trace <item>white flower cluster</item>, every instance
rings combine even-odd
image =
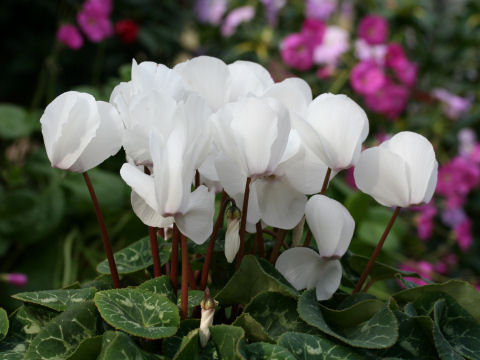
[[[342,270],[338,259],[346,252],[354,231],[354,221],[343,205],[322,195],[308,196],[320,192],[328,167],[332,172],[332,177],[341,170],[354,166],[357,186],[385,206],[403,206],[429,202],[436,184],[437,164],[431,144],[423,136],[409,132],[400,133],[378,147],[361,152],[362,143],[368,135],[369,127],[366,113],[352,100],[344,95],[323,94],[313,99],[310,87],[300,78],[290,78],[276,84],[266,69],[254,62],[238,61],[228,65],[216,58],[201,56],[177,65],[173,69],[152,62],[132,63],[132,81],[119,84],[113,91],[109,103],[97,102],[90,95],[74,92],[63,93],[47,107],[41,120],[46,149],[52,166],[80,172],[90,169],[118,151],[123,145],[127,159],[120,172],[123,179],[132,189],[132,208],[139,218],[148,226],[165,227],[175,223],[183,234],[199,244],[204,242],[212,231],[215,192],[223,189],[241,208],[247,179],[251,179],[248,205],[247,230],[254,231],[256,222],[282,229],[293,229],[305,216],[316,241],[319,253],[307,248],[292,248],[281,255],[275,266],[298,289],[316,287],[318,299],[327,299],[339,286]],[[201,185],[190,191],[196,171],[201,175]]]

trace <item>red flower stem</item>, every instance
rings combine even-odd
[[[182,261],[182,271],[181,294],[181,319],[183,320],[188,317],[188,255],[187,240],[185,236],[182,234],[180,235],[181,239]]]
[[[242,210],[242,214],[239,232],[240,239],[240,243],[239,250],[237,256],[236,269],[238,270],[244,255],[245,236],[246,230],[246,224],[248,208],[248,204],[251,178],[247,177],[245,188],[243,203]]]
[[[178,245],[179,241],[180,233],[176,225],[174,223],[173,227],[172,242],[171,259],[170,278],[175,295],[176,294],[178,287]]]
[[[227,203],[227,194],[223,190],[219,213],[213,229],[209,244],[203,266],[201,278],[200,289],[204,290],[206,288],[209,270],[210,269],[212,257],[219,229],[223,227],[225,210]]]
[[[155,227],[150,227],[149,225],[148,230],[149,230],[150,246],[153,260],[154,270],[154,276],[157,277],[161,276],[161,264],[159,256],[158,243],[158,241]]]
[[[263,234],[261,219],[256,225],[256,238],[257,248],[259,253],[259,257],[262,258],[266,257],[265,256],[265,252]]]
[[[385,241],[400,211],[401,207],[396,207],[396,208],[387,226],[374,251],[371,256],[369,261],[362,274],[353,292],[354,293],[358,293],[361,289],[370,271],[373,266],[375,261],[378,256]]]
[[[187,259],[188,273],[188,279],[191,291],[192,290],[196,290],[196,285],[194,276],[191,265],[189,256]],[[188,252],[188,248],[187,246],[187,250]]]
[[[331,174],[332,171],[331,168],[328,168],[326,173],[324,179],[320,193],[320,195],[325,195],[326,191],[327,190]],[[312,234],[310,229],[309,227],[307,234],[304,245],[304,247],[309,247],[312,238]]]
[[[280,249],[287,233],[287,230],[281,229],[279,229],[277,233],[276,241],[275,242],[274,247],[271,254],[270,261],[273,265],[274,264],[278,257]]]
[[[195,173],[195,188],[198,188],[200,185],[200,174],[198,170],[198,168]]]
[[[107,257],[114,287],[115,288],[121,288],[121,285],[110,242],[109,238],[103,217],[92,183],[87,172],[84,172],[83,175],[85,181],[88,189],[95,209],[96,215],[99,225],[102,236],[104,247]]]

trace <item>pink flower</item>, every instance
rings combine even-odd
[[[314,59],[315,63],[320,64],[329,64],[334,65],[338,62],[338,58],[349,49],[349,45],[348,32],[344,29],[340,27],[336,26],[328,26],[325,32],[322,44],[318,46],[314,49]]]
[[[345,175],[345,180],[348,185],[353,189],[356,190],[358,189],[355,182],[354,175],[354,167],[351,167],[347,169]]]
[[[468,193],[480,184],[480,170],[478,166],[469,159],[462,156],[457,156],[448,163],[442,166],[440,165],[436,192],[444,196],[449,200],[462,203],[463,205],[464,199]],[[452,206],[454,202],[450,202],[450,206]]]
[[[420,214],[416,216],[415,221],[417,225],[417,234],[420,239],[424,241],[429,239],[433,234],[434,227],[434,223],[433,219],[437,213],[437,209],[431,201],[430,203],[423,206],[417,207],[418,211],[420,211]]]
[[[449,208],[445,209],[442,213],[442,221],[447,225],[451,227],[455,227],[461,223],[466,219],[466,215],[462,207],[458,207],[454,208]]]
[[[306,19],[303,24],[302,28],[301,33],[305,38],[306,43],[313,48],[321,44],[323,41],[324,36],[326,31],[326,27],[324,23],[320,21],[313,19]]]
[[[407,62],[403,68],[398,67],[394,69],[395,74],[398,79],[402,83],[407,86],[412,87],[416,84],[417,79],[418,65],[412,62],[408,61]]]
[[[386,66],[387,66],[395,70],[400,71],[406,68],[408,64],[408,60],[405,54],[403,47],[399,44],[395,43],[392,43],[387,46],[387,51],[385,59]]]
[[[223,16],[227,9],[227,0],[196,0],[195,5],[195,13],[200,22],[204,23],[208,23],[214,25],[219,25]]]
[[[401,85],[397,85],[392,82],[387,81],[385,85],[375,93],[370,95],[367,95],[365,99],[366,105],[371,109],[376,112],[384,115],[391,119],[394,119],[400,115],[404,109],[407,103],[409,92],[407,88]]]
[[[473,243],[472,227],[472,223],[470,219],[467,218],[461,223],[457,225],[454,229],[454,235],[457,242],[460,248],[463,252],[465,252],[470,248]]]
[[[228,37],[232,35],[236,30],[236,29],[241,23],[250,21],[255,15],[255,10],[253,6],[243,6],[234,9],[227,15],[221,28],[221,32],[224,37]]]
[[[77,27],[71,24],[64,24],[59,27],[56,36],[58,41],[64,44],[73,50],[77,50],[83,46],[83,39]]]
[[[383,65],[384,61],[387,51],[387,45],[369,45],[365,40],[361,39],[357,39],[355,42],[355,56],[360,60],[375,60],[378,64]]]
[[[312,50],[308,44],[305,36],[299,33],[294,33],[287,36],[283,41],[281,45],[281,55],[284,62],[288,65],[295,69],[303,71],[308,70],[313,65]]]
[[[23,287],[27,284],[28,280],[27,276],[25,274],[19,273],[10,273],[8,274],[4,274],[4,278],[6,282],[18,287]]]
[[[449,92],[445,89],[438,88],[433,90],[432,95],[436,98],[444,103],[444,110],[447,116],[451,119],[456,119],[465,113],[469,110],[472,104],[471,99],[461,97],[456,95]]]
[[[457,137],[460,143],[459,148],[459,153],[463,156],[468,157],[472,154],[475,149],[476,143],[476,135],[474,131],[470,128],[462,128],[457,135]]]
[[[368,44],[373,45],[381,44],[385,42],[388,36],[388,23],[383,17],[375,15],[370,15],[363,18],[360,22],[358,29],[358,34],[359,38],[364,39]]]
[[[112,0],[87,0],[83,5],[83,11],[85,11],[99,18],[102,17],[109,17],[112,11]]]
[[[440,273],[445,275],[446,274],[451,270],[452,266],[456,265],[458,262],[458,258],[455,254],[451,253],[447,253],[435,266],[434,268],[436,272]]]
[[[316,73],[316,76],[321,80],[330,78],[334,73],[335,71],[335,66],[330,64],[328,65],[327,65],[318,69]]]
[[[366,60],[358,63],[352,70],[350,77],[350,82],[354,90],[358,93],[364,95],[374,94],[384,86],[386,82],[386,77],[382,69],[378,66],[376,62],[372,60]]]
[[[434,270],[434,266],[428,262],[424,261],[414,262],[415,261],[410,261],[400,265],[400,269],[405,271],[414,272],[418,273],[421,277],[431,281]],[[417,284],[417,285],[422,286],[428,284],[428,282],[422,279],[411,277],[405,277],[405,279]]]
[[[337,6],[337,0],[306,0],[306,18],[314,18],[320,20],[326,20],[335,10]]]
[[[104,15],[106,9],[100,10],[96,7],[91,6],[89,7],[84,7],[77,15],[77,21],[81,29],[85,34],[90,41],[95,42],[100,42],[109,36],[113,35],[113,25],[108,17]]]

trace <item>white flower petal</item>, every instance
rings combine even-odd
[[[398,155],[385,148],[376,147],[365,150],[361,153],[360,158],[354,170],[354,176],[357,187],[363,192],[373,197],[376,201],[385,206],[394,206],[407,207],[410,203],[410,179],[408,166],[402,158]]]
[[[307,223],[316,241],[319,252],[322,257],[328,258],[333,256],[342,257],[348,248],[354,232],[355,223],[352,217],[346,208],[340,203],[323,195],[314,195],[308,201],[305,208],[305,214]]]
[[[109,157],[114,155],[121,149],[122,139],[123,124],[115,107],[109,103],[106,102],[98,101],[97,104],[100,117],[100,124],[95,136],[90,142],[76,161],[70,168],[71,171],[84,172],[100,164]]]
[[[215,209],[215,194],[213,191],[209,191],[205,186],[201,185],[193,192],[189,195],[186,210],[183,214],[178,214],[174,216],[175,222],[182,234],[189,238],[197,244],[201,244],[205,242],[212,232],[213,228],[213,220]]]
[[[131,204],[134,212],[141,221],[145,224],[152,227],[158,227],[160,228],[167,227],[173,224],[173,217],[163,218],[159,213],[154,210],[147,204],[143,198],[133,191],[132,190],[131,197]]]
[[[341,282],[342,274],[342,267],[340,261],[336,260],[326,260],[321,267],[318,277],[318,281],[316,285],[316,296],[318,301],[321,301],[330,299],[339,287]]]
[[[279,83],[276,83],[265,92],[264,97],[272,97],[278,100],[291,112],[299,114],[305,114],[308,106],[312,99],[312,95],[310,87],[305,81],[299,78],[288,78]]]
[[[436,176],[438,165],[432,145],[426,138],[419,134],[412,132],[405,131],[397,134],[387,141],[384,142],[380,147],[384,147],[403,158],[408,165],[410,180],[410,204],[417,204],[429,202],[433,194],[436,184]]]
[[[205,99],[208,105],[214,110],[219,109],[226,101],[229,97],[228,91],[230,80],[230,73],[226,64],[219,59],[207,56],[200,56],[174,66],[174,70],[180,74],[188,88],[196,92]]]
[[[256,63],[248,61],[242,61],[240,60],[228,65],[228,68],[230,72],[231,81],[230,86],[230,101],[235,101],[246,95],[253,95],[260,96],[270,87],[274,84],[274,82],[269,73],[264,67]]]
[[[131,164],[125,163],[120,170],[120,174],[122,178],[132,189],[136,193],[155,211],[158,211],[155,194],[154,182],[153,178],[137,168]]]
[[[258,202],[262,220],[270,226],[282,229],[291,229],[296,226],[304,214],[305,206],[307,200],[306,196],[293,188],[287,183],[278,179],[259,179],[255,181],[258,198]]]
[[[317,273],[322,260],[317,252],[312,249],[304,247],[294,247],[296,248],[291,248],[283,252],[278,258],[275,264],[275,268],[281,273],[296,290],[301,290],[306,288],[312,281],[312,279],[316,279]]]

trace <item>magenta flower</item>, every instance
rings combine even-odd
[[[321,44],[323,41],[326,29],[326,25],[322,22],[318,20],[314,19],[306,19],[303,24],[301,31],[301,33],[304,37],[308,45],[312,47],[312,49]]]
[[[10,284],[11,284],[18,287],[23,287],[27,284],[28,280],[27,276],[25,274],[21,273],[8,273],[2,275],[3,280]]]
[[[64,24],[59,27],[56,36],[57,40],[61,43],[65,45],[74,50],[80,49],[83,45],[83,39],[79,31],[75,25],[71,24]]]
[[[110,0],[87,0],[84,4],[81,11],[77,15],[77,22],[81,29],[90,41],[95,42],[100,42],[114,34],[114,28],[112,23],[108,17],[112,10],[112,4]]]
[[[255,10],[253,6],[243,6],[234,9],[227,15],[221,28],[221,32],[224,37],[228,37],[232,35],[236,30],[236,29],[241,23],[251,21],[255,15]]]
[[[382,68],[378,66],[376,62],[372,60],[366,60],[358,63],[352,70],[350,77],[350,82],[354,90],[358,93],[364,95],[374,94],[378,91],[385,85],[386,81],[386,77],[384,73]]]
[[[327,64],[326,66],[322,67],[319,68],[316,73],[317,78],[321,79],[322,80],[330,78],[334,73],[335,71],[335,66],[331,64]]]
[[[448,163],[440,167],[439,170],[438,180],[436,190],[437,193],[444,196],[447,200],[447,206],[450,208],[458,206],[463,204],[468,193],[480,184],[480,168],[468,158],[461,156],[457,156]]]
[[[466,218],[464,221],[457,225],[454,229],[454,235],[457,242],[461,250],[465,252],[470,248],[473,243],[472,227],[472,223],[470,219]]]
[[[393,120],[400,115],[406,106],[409,94],[408,87],[397,85],[392,82],[387,81],[385,85],[380,90],[373,94],[366,96],[365,101],[367,106],[375,112],[382,114]]]
[[[407,62],[403,68],[395,68],[394,71],[396,76],[400,82],[407,86],[412,87],[416,84],[417,78],[418,68],[417,64],[413,63],[414,62],[407,61]]]
[[[312,18],[320,20],[326,20],[335,10],[337,6],[337,0],[307,0],[305,9],[307,18]]]
[[[370,15],[363,18],[360,22],[358,29],[358,37],[365,40],[368,44],[373,45],[381,44],[385,42],[388,36],[388,23],[383,17],[375,15]]]
[[[291,67],[295,69],[303,71],[307,70],[312,67],[313,63],[313,56],[312,49],[309,45],[305,36],[299,33],[294,33],[287,36],[283,41],[281,45],[281,55],[284,62]]]
[[[423,206],[417,207],[417,209],[420,213],[415,218],[415,222],[417,225],[417,234],[420,239],[424,241],[429,239],[433,234],[434,227],[434,223],[433,219],[437,213],[437,209],[431,201],[430,203]]]
[[[387,51],[385,59],[385,65],[395,70],[400,71],[408,66],[408,60],[405,54],[403,47],[399,44],[395,43],[392,43],[387,46]]]
[[[200,22],[215,25],[219,25],[223,16],[227,9],[227,0],[196,0],[195,5],[195,13],[197,17]]]
[[[434,266],[426,261],[420,261],[418,262],[410,261],[401,265],[399,269],[406,271],[415,272],[419,274],[423,278],[428,280],[432,280],[432,276],[434,271]],[[420,286],[428,284],[428,282],[422,279],[410,277],[405,277],[405,279],[410,281]]]
[[[112,5],[112,0],[88,0],[82,6],[83,10],[100,18],[101,17],[109,17],[111,13],[113,8]]]

